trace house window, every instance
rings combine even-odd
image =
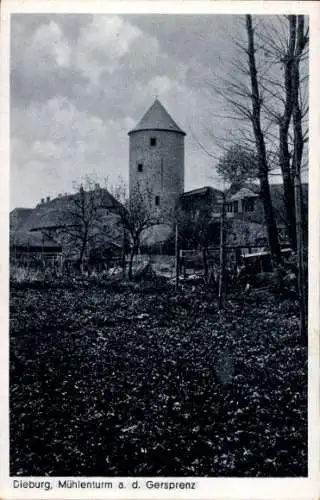
[[[233,210],[233,205],[232,203],[228,203],[226,206],[227,213],[228,212],[232,212]]]
[[[138,165],[138,172],[142,172],[143,170],[143,165],[144,164],[140,163]]]
[[[156,145],[156,139],[155,137],[151,137],[150,140],[150,146],[155,147]]]
[[[253,212],[254,210],[254,199],[252,198],[248,199],[247,199],[245,203],[245,211],[249,212]]]
[[[155,205],[158,206],[160,205],[160,196],[155,196]]]
[[[238,213],[238,201],[235,201],[234,204],[234,213]]]

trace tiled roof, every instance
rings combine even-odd
[[[223,193],[219,190],[210,186],[205,186],[203,187],[188,191],[184,192],[181,196],[183,198],[188,198],[205,196],[209,194],[223,195],[221,194]]]
[[[53,199],[54,200],[42,203],[33,209],[14,209],[10,214],[10,241],[11,245],[20,246],[45,247],[54,245],[53,241],[46,234],[46,230],[59,228],[68,225],[67,215],[68,213],[68,205],[78,194],[73,195],[67,195]],[[117,207],[118,203],[106,189],[102,189],[103,203],[103,208],[107,208],[111,209]],[[21,220],[18,225],[16,220]],[[23,219],[21,213],[25,216]]]
[[[234,183],[227,189],[225,193],[225,197],[227,202],[231,200],[232,199],[239,199],[237,196],[241,191],[246,190],[247,194],[246,196],[252,196],[259,195],[260,191],[260,186],[257,184],[246,182],[242,182],[244,183]],[[233,197],[236,196],[236,198]]]
[[[25,208],[17,207],[10,212],[10,229],[13,230],[18,230],[18,229],[26,220],[31,214],[32,213],[34,209],[32,208]]]
[[[80,195],[79,194],[75,194],[56,198],[51,201],[43,203],[37,206],[26,222],[26,228],[31,231],[39,229],[53,229],[69,224],[66,219],[68,212],[68,205],[73,204],[73,199]],[[110,193],[105,189],[101,189],[102,195],[103,197],[101,203],[103,203],[103,208],[108,208],[110,209],[116,207],[118,203]],[[72,205],[73,211],[74,211],[76,205]]]
[[[259,195],[250,189],[244,187],[239,190],[239,191],[232,195],[231,194],[230,200],[232,201],[237,200],[241,200],[245,198],[255,197],[259,196]]]
[[[147,111],[139,122],[129,133],[129,135],[136,132],[146,130],[160,130],[171,131],[186,135],[169,114],[157,98],[152,105]]]
[[[10,212],[10,245],[22,247],[33,247],[50,248],[55,247],[59,248],[59,246],[39,231],[35,231],[31,232],[29,228],[29,220],[33,215],[36,209],[30,208],[22,208],[18,207],[20,208],[16,208]]]

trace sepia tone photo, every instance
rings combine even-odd
[[[97,477],[302,478],[308,476],[308,255],[309,19],[307,15],[31,14],[11,15],[10,104],[10,475],[20,477],[74,477],[61,488],[77,488],[77,477]],[[149,480],[149,489],[167,489]]]

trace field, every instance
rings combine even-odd
[[[216,297],[200,288],[177,292],[169,287],[145,287],[137,285],[106,286],[92,283],[63,287],[12,287],[10,306],[11,377],[10,381],[11,475],[94,476],[236,476],[240,477],[307,476],[307,353],[297,340],[298,318],[294,304],[266,292],[251,291],[247,296],[229,298],[222,313],[217,312]]]

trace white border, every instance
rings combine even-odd
[[[320,274],[319,263],[320,249],[319,212],[320,164],[318,155],[320,134],[319,100],[320,86],[320,2],[309,2],[287,1],[283,2],[265,1],[234,1],[230,2],[216,1],[139,1],[70,1],[2,0],[1,19],[1,92],[0,96],[1,124],[1,137],[2,181],[0,185],[0,223],[1,235],[0,286],[0,317],[2,334],[0,338],[0,365],[1,375],[0,396],[3,403],[1,415],[0,454],[0,498],[147,498],[208,498],[299,499],[303,500],[320,498],[319,480],[319,308],[319,282]],[[139,490],[60,490],[56,489],[36,495],[36,490],[14,490],[10,487],[13,478],[9,478],[8,386],[8,270],[9,226],[8,222],[9,206],[9,57],[10,13],[34,13],[112,13],[211,14],[277,14],[286,13],[305,14],[310,16],[310,148],[309,195],[309,366],[309,477],[302,479],[256,479],[242,478],[210,479],[190,478],[198,484],[197,490]],[[48,480],[53,484],[60,478],[34,478]],[[122,478],[109,478],[115,484]],[[139,478],[142,484],[149,478]],[[176,482],[178,478],[164,478]],[[87,478],[87,480],[99,480],[99,478]],[[122,480],[128,482],[128,477]],[[180,480],[187,481],[188,477]]]

